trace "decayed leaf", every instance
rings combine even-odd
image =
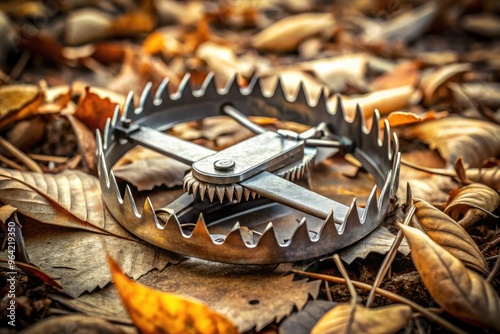
[[[294,51],[300,43],[306,38],[316,34],[333,31],[335,21],[333,16],[329,13],[306,13],[287,17],[276,22],[259,33],[252,37],[252,45],[259,50],[265,51],[284,52]]]
[[[236,325],[241,332],[246,332],[254,328],[259,331],[273,321],[279,321],[292,312],[294,308],[301,310],[310,298],[317,298],[321,281],[294,280],[292,275],[282,276],[291,269],[282,265],[275,269],[275,266],[244,266],[210,262],[191,258],[174,266],[169,266],[162,271],[152,271],[140,278],[137,282],[156,289],[172,293],[185,294],[202,301],[215,311],[225,316]],[[57,298],[64,304],[75,309],[98,316],[110,316],[117,317],[122,320],[127,318],[126,313],[122,306],[118,295],[113,287],[108,286],[89,294],[84,294],[77,299]]]
[[[337,305],[324,315],[318,322],[312,330],[310,334],[357,333],[371,333],[375,334],[382,333],[395,333],[402,329],[407,324],[410,319],[412,312],[410,306],[397,304],[373,309],[367,308],[359,304],[343,303]]]
[[[382,90],[358,96],[343,96],[342,101],[346,115],[353,118],[358,104],[362,107],[364,113],[365,119],[370,119],[373,115],[374,109],[378,109],[381,115],[387,114],[391,112],[403,109],[408,106],[415,91],[415,87],[409,85],[395,88]],[[330,106],[334,111],[336,107],[337,98],[335,97],[329,100]]]
[[[495,190],[483,184],[478,183],[474,183],[463,187],[454,192],[450,195],[450,199],[444,211],[447,214],[453,219],[458,220],[461,216],[462,218],[458,223],[465,228],[470,226],[489,215],[497,208],[500,203],[500,197]]]
[[[479,120],[454,117],[448,117],[446,118],[421,123],[409,129],[403,134],[406,136],[415,136],[429,145],[431,149],[437,149],[442,157],[452,166],[459,157],[463,157],[464,161],[471,167],[477,167],[482,165],[483,160],[500,155],[500,126],[496,124]]]
[[[321,317],[333,307],[337,304],[335,302],[320,300],[313,300],[308,302],[304,309],[298,312],[293,314],[285,319],[279,328],[279,334],[310,334],[311,330]]]
[[[17,208],[18,212],[43,223],[87,230],[98,233],[108,233],[102,229],[105,225],[104,218],[104,212],[98,179],[77,170],[66,171],[59,174],[45,174],[15,171],[1,168],[0,173],[0,202],[11,205]]]
[[[157,333],[160,331],[165,331],[169,333],[204,333],[208,334],[225,333],[238,333],[238,331],[232,323],[223,316],[215,312],[199,301],[194,299],[156,290],[130,280],[121,270],[117,263],[108,255],[108,262],[113,276],[114,284],[119,293],[125,307],[136,327],[143,333]]]
[[[432,104],[434,102],[436,93],[439,88],[448,81],[452,78],[460,74],[470,71],[472,68],[470,64],[466,63],[464,64],[452,64],[444,66],[440,68],[434,72],[423,78],[421,83],[421,87],[424,93],[424,103],[428,105]]]
[[[343,249],[339,253],[342,260],[348,264],[350,264],[357,258],[366,258],[367,255],[373,252],[381,254],[387,253],[394,241],[395,237],[385,226],[379,226],[361,241]],[[397,250],[406,256],[411,252],[408,245],[404,240]]]
[[[136,279],[155,269],[162,270],[169,263],[178,263],[181,259],[177,255],[164,251],[151,245],[140,242],[131,236],[127,238],[98,234],[91,232],[56,226],[50,226],[34,222],[24,222],[22,230],[27,252],[31,262],[52,277],[57,278],[62,287],[61,292],[73,298],[79,297],[83,293],[93,291],[97,288],[104,288],[111,280],[111,276],[107,270],[103,270],[106,266],[106,252],[113,256],[124,270],[126,274]],[[123,234],[127,235],[122,227],[107,214],[106,221],[106,229],[118,234],[117,230],[121,229]]]
[[[191,167],[169,157],[142,147],[136,147],[125,155],[121,160],[118,167],[114,169],[115,176],[125,180],[137,187],[139,191],[152,189],[156,186],[166,185],[168,187],[172,187],[182,185],[185,174]]]
[[[0,87],[0,129],[8,125],[17,120],[19,120],[33,114],[41,104],[44,98],[43,93],[39,87],[34,85],[8,85]]]
[[[115,93],[107,94],[105,90],[97,90],[86,86],[85,92],[78,104],[75,116],[94,132],[97,128],[103,130],[107,119],[112,117],[115,109],[118,104],[123,101],[117,101]]]
[[[424,201],[417,201],[415,204],[417,209],[414,216],[431,239],[446,250],[452,255],[464,263],[464,265],[486,275],[489,271],[487,264],[481,252],[475,242],[467,232],[451,218],[441,211]]]
[[[488,282],[475,272],[467,269],[460,261],[433,241],[421,231],[412,227],[399,225],[412,248],[412,259],[424,282],[431,295],[444,310],[461,320],[484,327],[500,330],[500,324],[498,320],[500,313],[500,299],[495,290]]]

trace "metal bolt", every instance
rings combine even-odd
[[[130,128],[130,127],[132,120],[128,118],[126,118],[122,120],[122,124],[123,128],[127,129]]]
[[[216,170],[223,171],[228,171],[234,169],[235,165],[235,163],[233,160],[227,159],[221,159],[214,162],[214,167]]]

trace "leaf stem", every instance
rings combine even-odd
[[[458,334],[467,334],[467,333],[439,316],[431,312],[427,309],[406,298],[386,290],[379,288],[375,288],[375,293],[394,301],[408,305],[414,310],[419,312],[427,318],[435,322],[450,332]],[[326,280],[333,283],[346,285],[345,279],[338,277],[315,273],[313,273],[297,270],[292,270],[293,273],[309,278],[313,279]],[[368,291],[372,290],[372,285],[357,281],[351,281],[355,287]]]

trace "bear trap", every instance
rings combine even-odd
[[[381,140],[379,122],[379,113],[375,110],[371,131],[366,130],[361,109],[358,107],[353,121],[346,120],[339,96],[335,113],[328,109],[325,93],[321,92],[317,104],[311,105],[308,101],[302,83],[294,100],[287,97],[280,79],[272,95],[263,93],[260,78],[254,78],[247,87],[240,87],[234,77],[223,91],[216,88],[213,74],[209,74],[200,90],[192,90],[188,75],[183,79],[177,92],[170,95],[166,78],[153,97],[150,83],[144,88],[138,108],[134,107],[132,97],[129,93],[121,118],[118,107],[112,119],[108,119],[103,137],[97,132],[98,171],[105,204],[115,218],[130,232],[149,243],[176,253],[219,262],[250,264],[263,264],[298,261],[332,253],[358,241],[376,228],[389,211],[398,186],[400,163],[397,136],[390,131],[389,124],[385,122]],[[111,168],[121,156],[136,145],[142,145],[191,166],[191,170],[184,178],[184,194],[163,208],[154,208],[149,198],[143,204],[136,203],[130,187],[121,190]],[[340,150],[353,155],[373,177],[376,183],[364,207],[357,206],[355,198],[350,205],[342,204],[299,185],[295,181],[310,173],[312,167]],[[255,136],[223,150],[216,151],[162,132],[180,123],[226,114],[254,132]],[[288,131],[269,131],[252,122],[247,116],[263,116],[310,125],[310,129],[300,134]]]

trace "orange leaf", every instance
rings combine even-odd
[[[98,128],[102,130],[108,117],[112,117],[115,109],[118,104],[113,102],[107,97],[103,98],[91,91],[90,87],[85,87],[85,95],[80,100],[78,104],[75,116],[93,131],[94,131]]]
[[[202,333],[206,334],[225,333],[238,333],[237,328],[233,324],[220,314],[216,313],[200,302],[194,299],[152,289],[131,280],[123,273],[116,262],[108,255],[108,263],[113,276],[115,286],[119,293],[125,308],[129,314],[135,325],[141,333]]]
[[[411,124],[421,122],[422,120],[420,116],[416,114],[409,112],[396,111],[391,113],[387,116],[387,119],[392,128],[393,127]]]

